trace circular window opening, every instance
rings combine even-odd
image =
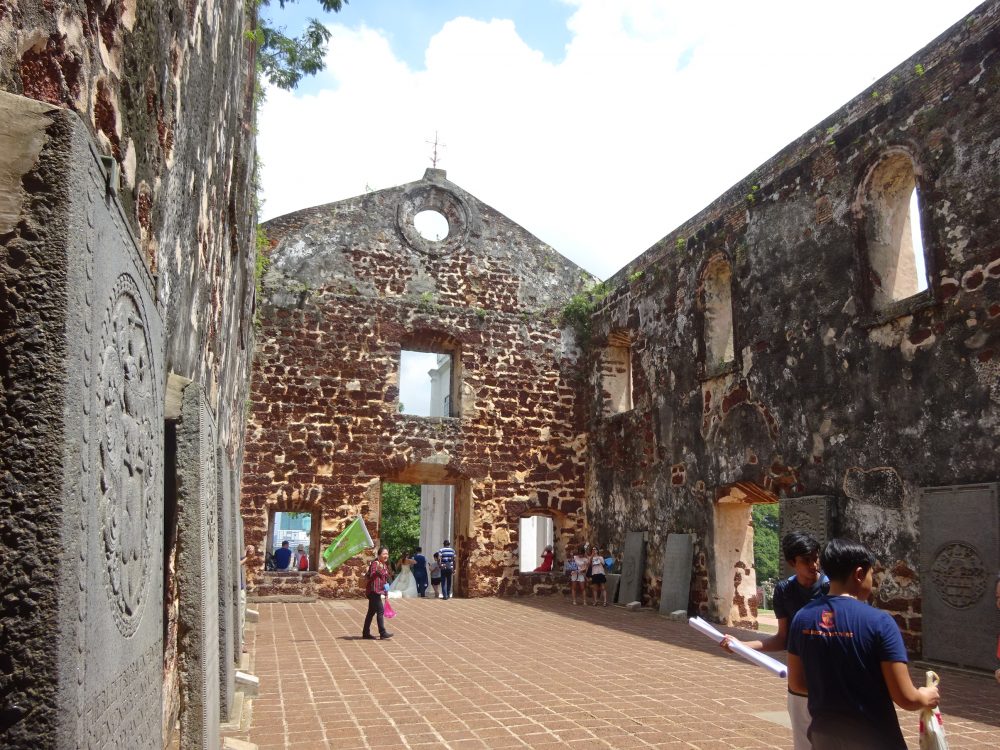
[[[449,224],[445,216],[439,212],[434,210],[424,210],[415,214],[413,221],[415,227],[420,236],[429,241],[441,241],[447,238],[449,233]]]

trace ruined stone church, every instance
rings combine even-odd
[[[563,560],[576,543],[597,543],[617,559],[620,601],[697,613],[726,624],[755,625],[758,606],[751,507],[777,503],[782,529],[858,538],[879,557],[875,605],[892,612],[913,655],[974,668],[992,668],[997,616],[990,593],[1000,564],[1000,109],[1000,2],[990,0],[766,162],[602,284],[437,168],[409,183],[267,221],[268,267],[257,292],[253,184],[254,52],[243,2],[136,3],[0,4],[0,655],[0,744],[11,747],[214,747],[239,698],[244,597],[357,597],[362,562],[323,571],[319,552],[357,515],[379,540],[386,484],[422,485],[425,545],[451,540],[458,552],[455,592],[461,597],[561,594],[563,576],[532,570],[545,543]],[[416,413],[401,395],[408,353],[431,355],[434,387],[428,413]],[[265,561],[282,538],[302,539],[308,561],[302,571],[267,571]],[[418,223],[430,211],[447,224],[436,236]]]

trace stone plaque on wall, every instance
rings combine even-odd
[[[231,472],[225,451],[220,447],[218,451],[218,485],[217,494],[218,516],[218,576],[219,644],[220,716],[223,721],[229,721],[235,688],[235,672],[233,631],[236,624],[233,602],[234,592],[234,580],[238,587],[238,570],[234,569],[234,556],[235,520],[233,514]],[[235,565],[240,564],[237,556]]]
[[[219,507],[218,448],[216,442],[216,428],[202,389],[197,383],[191,383],[183,390],[181,418],[177,426],[177,498],[178,502],[177,571],[180,637],[178,641],[178,660],[181,690],[181,747],[214,750],[219,747],[220,701],[220,675],[219,536],[220,532]]]
[[[689,604],[692,571],[694,536],[690,534],[669,534],[664,550],[662,580],[659,612],[668,614],[678,610],[687,610]]]
[[[829,539],[829,516],[834,498],[827,496],[807,496],[781,499],[779,509],[779,552],[780,574],[784,578],[794,573],[786,563],[780,549],[781,539],[789,532],[803,532],[818,540],[821,550]]]
[[[119,203],[108,191],[105,171],[85,125],[70,111],[0,92],[0,272],[3,381],[0,403],[0,511],[10,548],[0,575],[0,587],[11,606],[0,614],[3,653],[0,744],[6,747],[161,747],[163,624],[163,333],[154,285]]]
[[[606,575],[607,580],[606,587],[609,603],[615,603],[617,599],[621,576],[622,575],[610,573]]]
[[[920,494],[920,576],[924,658],[989,670],[995,669],[995,655],[998,621],[994,592],[997,572],[1000,568],[1000,506],[997,483],[921,489]]]
[[[618,601],[626,604],[633,601],[641,601],[645,564],[645,543],[646,531],[628,532],[625,542],[621,578],[619,586]]]

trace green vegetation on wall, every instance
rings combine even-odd
[[[560,320],[561,325],[566,326],[574,330],[579,344],[584,347],[589,340],[592,332],[592,316],[599,305],[612,290],[606,283],[600,282],[572,296],[569,301],[563,309]]]

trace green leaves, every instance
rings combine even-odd
[[[421,489],[419,485],[410,485],[383,483],[380,532],[379,542],[389,548],[391,557],[395,560],[403,552],[411,553],[420,542],[420,525]]]
[[[270,21],[258,16],[258,27],[247,32],[247,37],[258,45],[257,60],[260,72],[273,85],[286,90],[294,89],[305,75],[314,75],[324,68],[324,59],[331,33],[318,19],[310,19],[304,32],[299,37],[289,37],[284,33],[284,29],[273,26]],[[339,12],[348,0],[318,0],[325,12]],[[278,0],[279,7],[284,8],[286,4],[296,0]],[[258,7],[270,5],[271,0],[261,0]]]
[[[779,525],[779,504],[754,504],[751,513],[754,529],[754,555],[757,584],[761,585],[763,581],[777,578],[779,574],[779,542],[778,535]]]

